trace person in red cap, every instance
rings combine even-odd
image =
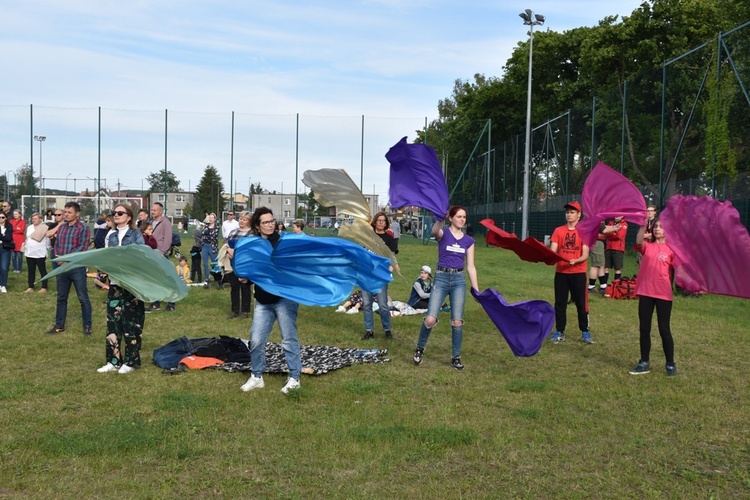
[[[549,340],[554,343],[559,343],[565,340],[565,331],[567,320],[566,310],[569,295],[576,304],[579,327],[582,333],[582,341],[586,344],[594,344],[589,331],[587,279],[587,262],[589,254],[589,248],[582,240],[576,227],[581,217],[581,205],[574,200],[565,205],[565,212],[566,224],[555,229],[551,237],[550,249],[565,259],[557,263],[556,272],[554,281],[556,330]]]
[[[620,279],[622,275],[622,271],[624,263],[625,242],[628,229],[628,224],[621,215],[613,219],[606,222],[606,227],[603,232],[606,234],[605,247],[605,256],[604,283],[600,286],[605,289],[609,276],[609,269],[614,268],[614,279]]]

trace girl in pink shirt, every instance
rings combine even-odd
[[[635,292],[639,299],[640,349],[641,357],[636,367],[628,373],[635,375],[650,373],[649,357],[651,346],[651,326],[654,309],[656,309],[658,326],[666,361],[666,376],[676,376],[676,366],[674,360],[674,344],[670,326],[672,303],[672,289],[671,274],[674,263],[674,253],[667,244],[664,230],[658,218],[653,225],[652,233],[646,233],[647,225],[642,226],[637,234],[635,250],[642,254],[642,259],[637,280]]]

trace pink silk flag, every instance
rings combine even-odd
[[[667,243],[675,254],[675,280],[678,285],[691,292],[704,292],[750,299],[750,235],[742,223],[738,212],[729,201],[722,202],[706,196],[701,197],[676,195],[668,200],[667,205],[660,217],[665,233]]]
[[[577,225],[578,232],[584,242],[590,247],[595,244],[601,221],[621,215],[626,221],[642,226],[647,217],[646,203],[644,197],[636,186],[621,174],[600,161],[590,173],[584,184],[581,201],[584,218]]]

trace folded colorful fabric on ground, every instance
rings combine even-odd
[[[220,365],[210,367],[232,372],[251,370],[250,354],[246,340],[221,335],[221,338],[210,338],[190,339],[183,337],[176,339],[154,351],[153,360],[156,365],[167,370],[178,370],[181,360],[189,356],[204,356],[223,361]],[[337,369],[361,363],[380,363],[389,362],[386,349],[371,349],[343,348],[332,346],[309,346],[301,345],[302,372],[311,375],[321,375]],[[287,366],[281,344],[268,342],[266,346],[267,373],[287,373]]]

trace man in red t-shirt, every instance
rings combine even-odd
[[[605,275],[604,289],[606,285],[609,275],[609,268],[615,268],[614,279],[620,279],[624,262],[625,243],[628,227],[627,222],[620,216],[607,223],[608,229],[612,232],[607,232],[607,238],[605,242]]]
[[[587,261],[589,254],[589,248],[582,240],[576,227],[581,217],[581,208],[578,202],[572,201],[565,205],[566,224],[555,229],[551,237],[550,249],[566,259],[557,263],[554,285],[555,296],[556,330],[550,339],[554,344],[565,340],[564,332],[567,320],[566,312],[569,295],[577,307],[579,327],[582,333],[582,341],[586,344],[593,344],[589,329],[588,321]]]

